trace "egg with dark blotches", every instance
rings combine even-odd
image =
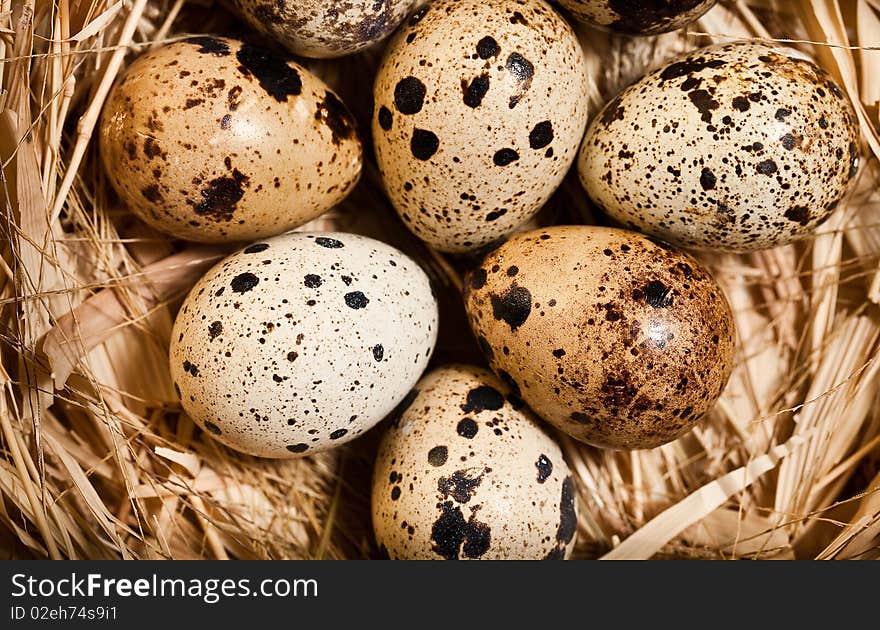
[[[400,24],[416,0],[235,0],[235,5],[252,27],[268,34],[295,54],[314,58],[332,58],[356,53],[387,37]]]
[[[109,182],[129,209],[155,228],[181,238],[203,242],[248,241],[278,234],[308,222],[343,200],[359,180],[362,166],[362,148],[352,116],[337,96],[317,77],[290,59],[251,44],[224,38],[200,36],[157,47],[137,57],[111,92],[103,110],[99,136],[101,156]]]
[[[860,130],[851,102],[826,72],[796,52],[760,43],[745,42],[700,49],[655,71],[621,93],[595,119],[585,137],[579,160],[580,179],[591,198],[618,222],[681,246],[738,252],[771,248],[804,238],[830,217],[849,191],[857,173],[860,159]]]
[[[616,449],[650,449],[685,435],[714,405],[726,385],[734,364],[735,322],[722,289],[698,261],[642,234],[604,227],[564,226],[518,234],[489,254],[480,266],[468,274],[465,283],[465,306],[474,333],[492,368],[539,416],[580,441],[600,447]]]
[[[709,11],[716,4],[717,0],[556,0],[558,4],[568,10],[574,18],[583,22],[612,29],[619,32],[635,35],[654,35],[677,30],[697,20]]]
[[[428,364],[437,336],[438,308],[427,276],[414,261],[390,246],[365,237],[339,233],[290,233],[247,246],[218,264],[198,282],[184,302],[174,323],[170,351],[171,374],[184,411],[205,431],[225,445],[248,454],[273,458],[297,457],[333,448],[356,438],[389,414],[406,396]]]
[[[496,0],[442,0],[430,3],[411,15],[391,41],[375,81],[374,141],[378,163],[387,194],[406,225],[424,241],[440,251],[459,253],[479,248],[509,234],[535,215],[558,187],[575,158],[587,122],[587,68],[577,37],[561,16],[542,0],[511,2]]]
[[[372,496],[373,525],[377,541],[392,559],[417,560],[517,560],[568,559],[574,547],[577,525],[576,489],[561,450],[528,409],[487,369],[455,364],[430,372],[416,385],[381,442],[374,469]]]

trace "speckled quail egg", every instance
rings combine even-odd
[[[366,237],[336,233],[290,233],[248,246],[219,263],[202,278],[187,297],[175,321],[170,350],[170,370],[184,410],[202,428],[224,444],[245,453],[274,458],[303,456],[343,444],[372,427],[401,402],[422,374],[434,349],[439,313],[428,278],[416,263],[394,248]]]
[[[492,368],[538,415],[575,438],[596,446],[617,449],[651,449],[673,440],[690,430],[717,401],[733,369],[735,326],[729,305],[719,285],[696,259],[638,233],[603,227],[561,226],[516,235],[492,253],[466,278],[465,303],[471,326]]]
[[[859,128],[851,102],[826,72],[796,52],[759,43],[735,43],[695,51],[654,72],[621,93],[596,117],[585,138],[579,160],[580,179],[592,199],[615,219],[626,225],[682,246],[733,251],[746,251],[774,247],[802,238],[827,219],[846,195],[857,172],[860,158]]]
[[[716,4],[717,0],[556,0],[558,4],[567,9],[577,20],[629,34],[653,35],[676,30],[700,18]]]
[[[100,133],[101,155],[109,181],[127,207],[152,226],[179,237],[201,242],[248,241],[281,233],[313,219],[343,199],[359,180],[362,163],[362,150],[353,119],[341,101],[322,81],[294,62],[262,48],[230,39],[201,36],[158,47],[137,58],[114,88],[104,108]]]
[[[432,372],[422,379],[407,399],[405,409],[388,430],[380,446],[374,473],[372,497],[373,524],[377,540],[393,559],[478,559],[491,560],[514,559],[567,559],[575,543],[577,512],[574,482],[561,451],[521,402],[488,370],[455,364]]]
[[[235,0],[235,4],[241,13],[254,28],[267,33],[294,53],[307,57],[326,58],[339,57],[357,52],[387,37],[400,24],[416,0]]]
[[[503,1],[499,0],[438,0],[415,12],[391,41],[375,82],[374,143],[386,191],[405,224],[421,239],[444,252],[463,252],[479,248],[508,234],[537,213],[563,179],[575,157],[587,120],[587,72],[583,54],[575,34],[562,18],[542,0]]]

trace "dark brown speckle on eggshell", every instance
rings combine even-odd
[[[126,206],[153,227],[181,238],[204,242],[245,241],[281,233],[315,218],[346,197],[360,178],[363,151],[350,113],[322,81],[294,61],[269,50],[228,38],[198,36],[151,49],[135,60],[112,91],[103,110],[99,138],[101,157],[110,183]]]
[[[213,267],[192,290],[175,320],[169,358],[172,377],[180,392],[181,404],[190,417],[219,441],[244,453],[273,458],[299,457],[332,448],[358,437],[392,411],[408,394],[430,360],[437,334],[438,311],[427,277],[415,262],[387,244],[351,234],[291,233],[248,246]]]
[[[539,416],[579,440],[601,447],[620,449],[653,448],[673,440],[690,430],[716,403],[733,369],[735,328],[731,310],[721,288],[697,260],[637,233],[603,227],[565,226],[518,234],[494,251],[465,280],[465,304],[473,332],[493,350],[488,357],[491,367]],[[514,263],[519,271],[513,279],[504,270]]]
[[[475,250],[508,234],[535,215],[559,185],[575,159],[587,118],[587,68],[578,40],[566,22],[544,0],[440,0],[424,6],[408,20],[390,42],[374,85],[375,112],[373,130],[377,159],[387,194],[404,222],[418,237],[442,251],[459,253]]]
[[[400,417],[389,428],[380,445],[373,476],[372,503],[373,526],[378,543],[387,550],[392,559],[452,560],[563,559],[570,556],[575,542],[577,510],[573,479],[560,449],[529,410],[514,405],[509,389],[487,369],[453,364],[430,372],[416,385],[416,395],[399,411]]]
[[[685,247],[741,251],[770,248],[804,238],[830,217],[849,191],[859,167],[861,142],[858,123],[851,103],[829,75],[798,52],[758,42],[737,42],[694,51],[655,71],[618,95],[593,122],[585,137],[579,160],[580,179],[592,199],[619,223]]]

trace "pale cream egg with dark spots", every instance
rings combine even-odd
[[[559,226],[515,235],[488,255],[465,279],[464,301],[471,327],[489,363],[498,376],[542,418],[578,440],[599,447],[624,450],[655,448],[681,437],[707,416],[724,390],[735,363],[736,330],[731,309],[720,286],[696,259],[639,233],[596,226]]]
[[[373,525],[378,545],[393,559],[430,560],[532,560],[569,558],[575,544],[577,525],[577,500],[575,482],[561,450],[536,417],[524,405],[496,376],[486,369],[467,365],[449,365],[433,370],[421,379],[393,416],[380,445],[375,464],[371,500]]]
[[[415,5],[420,4],[419,0],[235,0],[233,4],[253,28],[269,35],[292,52],[300,56],[316,58],[334,58],[354,54],[370,47],[383,40],[392,33]]]
[[[215,266],[192,289],[175,318],[169,353],[170,372],[183,410],[208,436],[233,449],[256,456],[272,458],[296,458],[334,448],[357,438],[387,416],[407,395],[429,363],[437,337],[439,314],[429,279],[416,262],[387,244],[354,234],[293,232],[248,245]]]
[[[205,242],[247,241],[278,234],[307,223],[344,199],[360,179],[363,152],[353,117],[333,91],[317,77],[285,55],[246,42],[213,36],[197,36],[147,50],[130,65],[109,95],[102,114],[99,132],[100,154],[108,180],[124,206],[153,227],[182,239]]]
[[[544,0],[509,2],[498,0],[440,0],[425,5],[409,17],[388,44],[374,84],[373,140],[384,190],[403,221],[414,234],[437,250],[453,253],[473,252],[507,235],[534,217],[561,183],[574,160],[587,122],[587,67],[577,37],[562,17]]]
[[[862,143],[858,121],[850,99],[829,74],[801,52],[757,41],[724,44],[692,51],[649,74],[614,98],[594,120],[584,139],[578,165],[581,182],[594,202],[621,225],[654,235],[681,247],[741,252],[771,248],[807,238],[843,204],[858,174]]]
[[[718,0],[556,0],[557,4],[564,8],[573,18],[579,21],[630,35],[656,35],[680,29],[699,19],[715,6]]]

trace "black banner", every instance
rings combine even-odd
[[[380,627],[472,627],[474,618],[488,619],[496,623],[537,624],[542,628],[563,623],[590,626],[620,617],[622,627],[668,621],[676,624],[743,617],[743,623],[761,622],[762,628],[774,618],[789,625],[804,612],[816,622],[814,602],[835,608],[845,600],[855,613],[874,599],[871,563],[671,562],[462,563],[373,561],[369,562],[16,562],[0,562],[0,628],[49,627],[102,627],[145,628],[179,627],[188,622],[231,629],[249,623],[245,630],[258,630],[254,624],[284,623],[284,627],[301,627],[305,623],[320,624],[318,628],[334,628],[344,622]]]

